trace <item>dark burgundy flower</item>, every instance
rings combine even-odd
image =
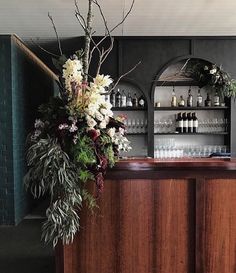
[[[116,128],[116,130],[120,130],[118,129],[121,128],[125,129],[125,125],[121,122],[111,117],[110,116],[109,124],[108,122],[107,128]]]
[[[90,129],[88,132],[88,136],[94,141],[96,141],[96,140],[99,136],[100,135],[99,131],[98,131],[94,129]]]
[[[102,193],[104,186],[104,178],[102,173],[100,172],[95,176],[95,180],[97,191],[97,196],[95,197],[100,197],[98,196]]]
[[[101,171],[105,171],[106,170],[108,165],[108,161],[106,157],[102,155],[103,156],[99,156],[99,159],[100,163],[99,161],[100,168],[103,170]]]

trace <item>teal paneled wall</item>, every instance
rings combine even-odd
[[[11,83],[11,37],[6,35],[0,37],[0,102],[0,223],[7,224],[13,224],[15,215],[14,212],[14,196],[13,169],[13,160],[12,137],[12,96],[11,92],[12,88]]]
[[[26,172],[25,155],[25,142],[27,135],[32,128],[35,117],[38,116],[37,109],[40,104],[48,100],[48,97],[52,95],[54,90],[54,81],[33,59],[18,45],[15,36],[0,36],[0,59],[1,63],[0,70],[0,101],[1,105],[0,112],[0,175],[0,224],[5,224],[10,225],[19,223],[30,209],[31,205],[31,198],[25,191],[23,184],[23,178]]]

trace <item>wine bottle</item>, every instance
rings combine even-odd
[[[193,105],[193,97],[191,93],[191,86],[190,86],[188,91],[187,104],[188,107],[192,107]]]
[[[121,107],[121,97],[120,90],[118,89],[116,94],[115,101],[115,106],[117,107]]]
[[[186,113],[183,113],[182,117],[183,115],[183,133],[188,133],[188,121]]]
[[[192,113],[193,127],[193,133],[197,133],[198,131],[198,120],[196,116],[196,113]]]
[[[183,121],[181,113],[178,113],[176,119],[176,132],[181,133],[183,133]]]
[[[181,94],[180,99],[178,105],[180,107],[184,107],[185,105],[185,100],[184,100],[182,95]]]
[[[138,99],[136,93],[134,93],[134,96],[132,100],[132,106],[134,107],[138,107]]]
[[[114,107],[116,106],[116,93],[113,89],[112,92],[110,94],[110,102],[113,108]]]
[[[220,98],[218,94],[218,92],[216,89],[215,94],[213,100],[214,106],[219,106],[220,104]]]
[[[130,93],[128,93],[127,102],[127,107],[132,107],[133,106],[132,101],[132,99]]]
[[[143,95],[141,95],[138,100],[138,106],[141,107],[145,107],[145,99]]]
[[[202,106],[203,100],[200,90],[200,88],[198,89],[197,102],[197,107],[201,107]]]
[[[211,105],[211,100],[209,94],[210,93],[207,93],[207,97],[205,101],[205,105],[206,107],[210,107]]]
[[[177,99],[175,93],[175,89],[173,85],[172,96],[171,103],[171,107],[176,107],[177,105]]]
[[[189,113],[187,114],[188,124],[188,133],[193,133],[193,119],[191,113]]]
[[[123,89],[121,96],[121,107],[126,107],[127,105],[127,98],[124,90]]]

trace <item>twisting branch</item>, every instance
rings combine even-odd
[[[78,0],[73,1],[75,2],[76,11],[75,12],[76,17],[78,20],[80,24],[83,29],[83,30],[87,32],[86,28],[87,26],[86,27],[86,22],[83,16],[80,11],[79,5],[77,1]]]
[[[125,73],[120,76],[114,85],[109,91],[108,93],[103,93],[106,94],[110,94],[117,86],[122,78],[123,78],[137,68],[137,66],[141,64],[141,61],[140,61],[129,70]]]
[[[88,6],[87,21],[86,23],[87,35],[85,35],[85,41],[84,58],[83,56],[84,64],[84,72],[85,74],[84,79],[86,82],[88,78],[87,74],[88,76],[89,65],[88,67],[89,59],[90,44],[91,40],[92,24],[92,0],[88,0]]]
[[[59,48],[60,55],[63,55],[61,45],[61,43],[57,32],[56,27],[53,20],[52,15],[51,17],[50,13],[48,13],[48,16],[51,21],[51,22],[53,26],[54,32],[55,32],[58,44],[58,48]]]
[[[50,55],[54,57],[59,58],[60,56],[47,50],[41,46],[32,39],[31,38],[31,42],[43,51]]]
[[[101,7],[97,0],[92,0],[94,4],[98,7],[101,17],[102,17],[105,28],[105,32],[106,31],[104,36],[98,43],[94,45],[90,52],[89,63],[90,65],[92,57],[95,50],[96,48],[98,51],[99,46],[105,39],[109,37],[111,42],[111,43],[108,49],[104,52],[103,56],[101,56],[100,52],[98,52],[99,56],[99,63],[100,65],[98,70],[97,68],[97,73],[99,73],[100,68],[103,62],[104,62],[111,51],[113,47],[114,41],[115,40],[111,37],[111,33],[117,28],[124,22],[131,12],[133,8],[135,1],[136,0],[133,0],[129,9],[121,21],[117,24],[110,30],[109,30],[106,19],[103,12]]]

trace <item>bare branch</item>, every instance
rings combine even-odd
[[[52,56],[57,58],[60,57],[60,56],[47,50],[37,43],[32,39],[31,38],[31,42],[43,51]]]
[[[110,94],[116,87],[119,83],[121,79],[128,75],[130,73],[137,68],[137,66],[141,64],[141,61],[140,61],[135,65],[128,71],[120,76],[113,87],[108,91],[110,92],[104,93],[103,94],[103,95],[108,94]]]
[[[131,12],[133,8],[135,1],[136,0],[132,0],[131,6],[130,7],[128,11],[124,17],[123,18],[121,22],[120,22],[116,25],[110,30],[110,34],[112,32],[124,22]]]
[[[81,26],[84,30],[86,30],[86,26],[87,28],[85,18],[83,16],[80,11],[79,5],[77,1],[78,0],[73,1],[75,2],[76,11],[75,12],[76,17],[78,20]]]
[[[91,63],[91,60],[95,49],[99,50],[99,46],[105,39],[109,37],[111,41],[111,43],[109,47],[103,55],[102,57],[100,51],[99,53],[99,63],[97,71],[97,73],[99,73],[101,65],[106,59],[111,51],[113,47],[114,41],[111,36],[111,33],[124,22],[131,12],[133,8],[135,1],[136,0],[132,0],[131,6],[126,14],[123,18],[121,22],[120,22],[116,25],[110,30],[109,30],[106,19],[100,4],[99,4],[97,0],[92,0],[94,4],[98,7],[100,13],[103,21],[104,23],[105,29],[106,31],[104,37],[96,44],[94,44],[94,45],[90,52],[89,63]]]
[[[90,43],[91,41],[92,23],[92,8],[93,4],[92,0],[88,0],[88,11],[87,16],[86,29],[87,35],[85,35],[85,41],[84,58],[84,67],[85,79],[83,80],[87,81],[87,76],[89,68],[88,64],[89,62]]]
[[[54,32],[55,32],[58,44],[58,48],[59,48],[60,55],[63,55],[61,45],[61,43],[57,32],[56,27],[53,20],[52,15],[51,17],[50,13],[48,13],[48,16],[51,21],[51,22],[53,26]]]

